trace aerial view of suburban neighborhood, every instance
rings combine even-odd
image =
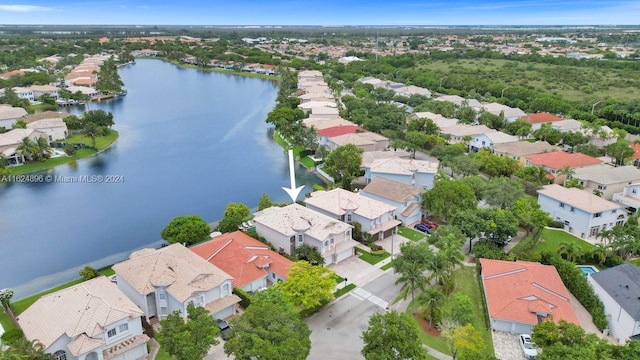
[[[448,3],[338,2],[202,2],[92,3],[64,0],[56,4],[35,0],[28,3],[0,5],[0,360],[214,360],[223,359],[300,360],[304,359],[429,360],[640,360],[640,16],[640,8],[635,2],[454,0]]]

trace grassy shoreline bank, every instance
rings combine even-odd
[[[173,64],[181,67],[195,69],[207,72],[213,72],[232,75],[250,77],[263,79],[268,80],[275,80],[280,81],[282,77],[274,75],[261,74],[231,70],[217,68],[205,67],[205,68],[198,66],[190,64],[183,63],[175,60],[170,60],[166,58],[162,57],[155,57],[155,59],[159,59]]]
[[[80,149],[72,156],[68,156],[53,158],[40,162],[33,162],[18,166],[8,168],[8,175],[19,175],[26,174],[48,170],[60,165],[68,164],[84,158],[94,156],[108,149],[118,140],[119,133],[112,129],[110,134],[105,136],[96,137],[96,145],[97,151],[90,149]],[[66,143],[83,144],[90,146],[92,145],[91,139],[83,135],[75,134],[65,140]]]

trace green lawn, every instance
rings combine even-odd
[[[16,315],[18,315],[25,310],[41,297],[59,290],[67,288],[80,283],[84,281],[83,279],[78,279],[73,281],[60,285],[42,292],[28,297],[14,302],[11,305]],[[97,270],[103,275],[106,276],[110,276],[115,274],[111,267],[108,267]]]
[[[386,252],[382,255],[374,255],[361,249],[356,247],[355,249],[357,254],[362,254],[358,257],[372,265],[374,265],[390,256],[391,254],[387,252]]]
[[[11,329],[17,328],[14,324],[9,316],[4,310],[4,309],[0,307],[0,324],[3,328],[5,332]]]
[[[393,262],[389,262],[388,264],[384,265],[380,268],[381,270],[385,271],[393,267]]]
[[[561,230],[546,229],[546,228],[542,230],[542,239],[535,248],[535,252],[540,253],[546,251],[556,253],[560,244],[563,243],[575,243],[581,248],[583,252],[589,252],[593,247],[593,245],[587,242]]]
[[[306,156],[302,158],[301,157],[300,161],[306,168],[311,169],[315,168],[315,162],[308,156]]]
[[[634,265],[640,267],[640,258],[635,259],[629,261],[629,262]]]
[[[354,284],[348,284],[348,285],[338,290],[334,293],[335,298],[337,298],[347,293],[355,288],[357,286]]]
[[[418,241],[423,239],[427,236],[423,233],[406,227],[401,226],[399,227],[398,228],[398,234],[410,240],[414,241]]]
[[[54,158],[43,161],[38,161],[32,162],[19,166],[8,168],[10,175],[24,174],[46,170],[57,166],[74,162],[79,159],[88,157],[94,155],[96,151],[89,149],[80,149],[71,157],[67,156]],[[110,134],[106,136],[96,138],[96,146],[99,150],[103,150],[115,142],[118,137],[118,131],[112,130]],[[72,143],[83,143],[88,146],[92,145],[91,139],[79,134],[74,134],[66,139],[65,142]]]
[[[485,321],[485,317],[483,305],[484,302],[476,276],[474,267],[462,267],[456,271],[455,281],[456,285],[454,292],[459,292],[470,297],[473,304],[475,304],[474,310],[474,320],[473,324],[475,328],[481,332],[483,340],[487,347],[484,354],[493,356],[494,353],[491,332]],[[420,337],[424,344],[446,354],[450,354],[449,348],[446,340],[442,337],[434,337],[420,330]],[[411,315],[412,308],[410,303],[406,313]],[[447,304],[445,311],[449,309],[450,304]],[[418,321],[414,319],[418,327]]]
[[[171,360],[172,358],[161,346],[155,358],[157,360]]]

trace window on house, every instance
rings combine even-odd
[[[107,334],[108,338],[114,337],[117,333],[117,330],[115,328],[113,329],[108,330]]]
[[[559,207],[564,208],[565,206],[565,204],[561,202],[559,203]]]
[[[352,220],[352,216],[351,214],[347,214],[347,222],[351,222]]]
[[[222,286],[222,290],[223,296],[225,296],[229,294],[229,284],[227,283]]]
[[[613,215],[614,214],[618,211],[615,209],[613,210],[612,211]]]
[[[299,234],[298,237],[298,245],[299,245],[303,244],[304,236],[303,234]]]
[[[161,307],[160,309],[161,311],[161,315],[164,316],[168,315],[168,308],[166,307]]]
[[[330,245],[334,245],[335,241],[335,238],[331,238],[330,241]]]
[[[276,279],[276,274],[274,273],[270,274],[272,275],[272,279]]]
[[[637,193],[636,189],[632,189],[632,193],[635,194]]]
[[[589,235],[590,237],[594,237],[598,234],[599,228],[600,227],[596,226],[590,229],[590,233]]]
[[[328,247],[329,245],[329,241],[327,240],[325,240],[323,244],[324,247]]]
[[[595,218],[601,217],[601,213],[596,213],[592,216]]]
[[[164,301],[166,301],[166,293],[164,289],[160,289],[158,292],[158,294],[159,300]]]
[[[56,351],[53,355],[54,360],[67,360],[66,352],[63,350],[58,350],[60,351]]]
[[[574,212],[575,208],[573,206],[570,208],[570,212]]]
[[[351,230],[347,230],[346,234],[347,238],[350,238],[351,236]]]
[[[125,324],[120,325],[118,328],[118,333],[120,333],[127,332],[128,330],[128,324],[125,323]]]
[[[607,188],[607,186],[603,185],[598,185],[598,190],[606,190]]]

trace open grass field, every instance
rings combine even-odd
[[[600,98],[608,97],[630,99],[640,97],[640,73],[631,70],[605,69],[568,66],[536,63],[525,63],[511,60],[497,59],[461,59],[453,61],[435,61],[419,66],[426,69],[438,70],[447,74],[472,74],[477,77],[503,82],[509,86],[522,86],[540,91],[542,93],[555,93],[568,100],[579,100],[588,95],[596,95]],[[501,94],[491,94],[496,97]]]

